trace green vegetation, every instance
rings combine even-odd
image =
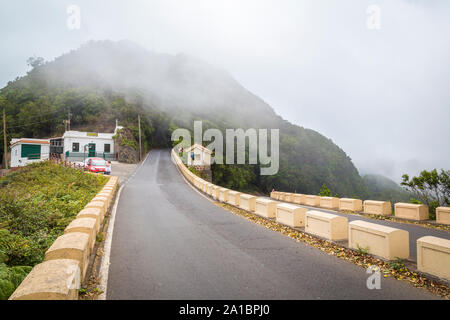
[[[411,198],[411,203],[426,204],[429,208],[430,219],[435,219],[436,215],[436,208],[440,206],[450,206],[450,170],[445,171],[442,168],[440,174],[436,169],[430,170],[432,171],[423,170],[419,176],[410,178],[407,174],[403,175],[401,185],[411,193],[413,194],[415,198]]]
[[[364,175],[363,180],[368,190],[370,199],[371,200],[390,201],[391,203],[404,202],[408,202],[411,197],[410,193],[392,180],[384,176],[380,175],[370,174],[372,175]]]
[[[360,244],[357,244],[357,250],[358,254],[363,255],[367,255],[369,252],[370,248],[368,247],[362,247],[358,245]]]
[[[0,179],[0,299],[7,299],[35,264],[42,262],[46,251],[58,236],[62,235],[65,228],[102,187],[106,182],[106,177],[86,174],[81,171],[48,162],[39,162],[12,173]]]
[[[319,193],[318,192],[318,196],[325,197],[333,197],[331,190],[325,185],[327,184],[323,184]],[[334,196],[335,197],[339,197],[336,193]]]
[[[187,169],[197,176],[205,180],[207,180],[208,176],[207,175],[205,172],[196,170],[195,167],[190,167]]]

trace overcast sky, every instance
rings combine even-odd
[[[0,86],[27,72],[26,59],[33,54],[50,60],[79,46],[89,40],[109,39],[114,40],[131,39],[156,52],[173,54],[182,53],[191,54],[228,71],[244,86],[270,104],[278,114],[293,123],[316,130],[330,138],[350,156],[361,173],[380,173],[399,181],[402,173],[416,174],[422,169],[441,168],[450,169],[450,18],[450,1],[446,0],[312,0],[308,1],[294,0],[166,0],[124,1],[0,0]],[[80,7],[80,29],[68,29],[67,24],[67,8],[74,4]]]

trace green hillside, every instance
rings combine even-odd
[[[272,189],[310,193],[318,193],[323,183],[340,196],[367,196],[367,189],[351,160],[344,151],[327,138],[315,131],[292,124],[278,116],[268,104],[244,88],[226,72],[187,55],[156,54],[130,41],[113,41],[89,42],[80,48],[63,55],[50,62],[35,66],[28,74],[9,83],[0,93],[0,103],[6,105],[9,138],[14,137],[47,137],[61,135],[64,129],[63,122],[70,108],[72,129],[81,129],[93,131],[112,131],[115,118],[119,119],[121,125],[129,126],[137,136],[137,115],[142,114],[143,144],[145,148],[171,146],[170,136],[173,129],[180,127],[193,129],[193,120],[204,120],[204,130],[211,127],[220,129],[231,128],[280,128],[280,172],[273,176],[260,176],[258,165],[227,166],[217,165],[213,166],[213,178],[215,183],[241,190],[255,190],[266,192]]]
[[[402,202],[409,202],[412,195],[405,190],[392,180],[384,176],[380,175],[371,174],[362,176],[365,183],[371,197],[371,199],[376,200],[391,201],[391,203]]]

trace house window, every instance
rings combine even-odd
[[[200,154],[195,154],[195,160],[198,161],[200,160]]]
[[[104,147],[104,153],[110,153],[111,151],[111,150],[110,146],[111,148],[110,144],[105,144]]]
[[[72,146],[72,152],[79,152],[79,143],[73,143]]]
[[[30,160],[35,159],[40,159],[41,155],[41,145],[27,144],[22,144],[21,153],[21,158],[26,158]]]

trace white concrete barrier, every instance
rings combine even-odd
[[[395,215],[396,217],[408,219],[420,221],[423,220],[427,220],[429,219],[429,215],[428,206],[422,204],[400,203],[396,203],[394,207],[395,207]]]
[[[348,219],[344,217],[328,213],[318,211],[310,210],[306,212],[305,221],[305,231],[309,233],[323,237],[327,239],[336,241],[348,239]]]
[[[291,193],[284,193],[284,201],[287,202],[293,202],[293,194]]]
[[[270,195],[270,198],[277,200],[279,200],[279,192],[275,191],[272,191]]]
[[[305,215],[308,209],[291,204],[283,203],[278,203],[276,211],[276,221],[283,224],[287,225],[291,227],[303,227],[305,224]]]
[[[349,232],[348,236],[349,240],[349,247],[355,249],[360,248],[366,250],[371,254],[390,260],[393,260],[397,258],[406,259],[409,257],[409,234],[407,231],[359,220],[349,222]]]
[[[221,187],[214,185],[212,188],[212,197],[217,200],[218,198],[219,200],[219,191]]]
[[[257,198],[255,202],[255,213],[263,217],[268,218],[275,218],[276,216],[276,207],[278,203],[278,202],[273,200],[262,198]]]
[[[320,206],[320,197],[315,195],[305,195],[305,205],[312,206]]]
[[[450,225],[450,207],[438,207],[436,210],[436,222],[438,223]]]
[[[425,236],[417,240],[417,264],[418,270],[450,281],[450,240],[431,236]]]
[[[339,207],[339,198],[333,197],[320,197],[320,201],[319,203],[320,207],[333,210],[337,210]]]
[[[303,194],[294,194],[293,197],[292,203],[293,201],[293,203],[302,205],[306,203],[306,196]]]
[[[225,188],[220,188],[219,191],[219,200],[223,202],[227,202],[228,200],[228,194],[229,190]]]
[[[240,194],[240,202],[239,207],[242,209],[253,212],[255,211],[255,205],[257,197],[255,196],[250,195],[246,194]]]
[[[235,206],[239,207],[240,203],[240,195],[242,194],[236,191],[230,190],[228,193],[228,203]]]
[[[362,211],[362,200],[358,199],[345,198],[341,198],[340,200],[339,198],[339,210],[343,211],[360,212]]]
[[[388,201],[381,201],[368,200],[364,201],[364,213],[371,214],[387,216],[392,214],[392,210],[391,203]]]

